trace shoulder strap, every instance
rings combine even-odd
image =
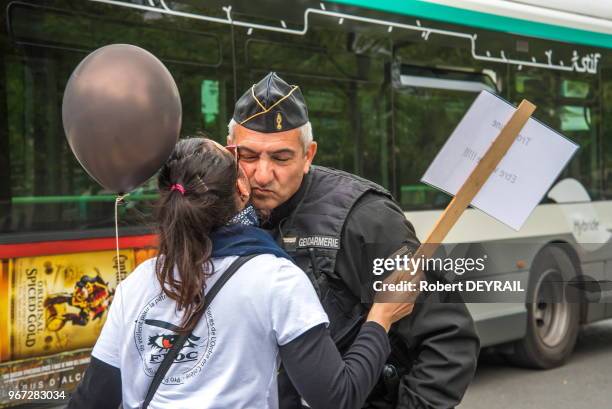
[[[191,333],[183,334],[179,336],[166,355],[157,370],[149,387],[141,409],[146,409],[151,401],[155,393],[165,376],[171,365],[184,345]],[[204,306],[198,313],[197,322],[200,319],[217,294],[228,280],[232,277],[237,270],[248,261],[260,254],[253,254],[246,256],[242,256],[237,259],[230,265],[205,296]]]

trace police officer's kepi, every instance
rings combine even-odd
[[[281,132],[297,128],[305,124],[308,120],[308,111],[302,94],[297,86],[288,84],[274,72],[270,73],[244,93],[236,103],[233,118],[239,124],[249,129],[259,132],[266,133]]]

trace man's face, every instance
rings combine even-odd
[[[304,174],[308,172],[316,151],[316,143],[313,142],[305,152],[300,139],[300,128],[287,131],[267,134],[254,131],[237,124],[234,129],[234,143],[240,147],[240,164],[247,176],[251,185],[253,202],[256,208],[264,212],[268,213],[289,199],[300,187]]]

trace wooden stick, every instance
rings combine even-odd
[[[512,145],[522,129],[537,106],[526,100],[522,100],[515,112],[502,129],[487,151],[441,215],[431,231],[411,258],[416,259],[423,257],[426,259],[432,256],[446,236],[475,197]],[[424,277],[422,271],[414,272],[407,278],[408,272],[397,270],[384,281],[395,283],[407,280],[413,282],[421,281]],[[417,294],[412,293],[410,297],[413,302]]]
[[[465,210],[472,201],[501,161],[536,108],[534,104],[526,100],[522,101],[510,119],[503,128],[490,147],[446,208],[423,243],[428,244],[428,248],[433,244],[440,244]]]

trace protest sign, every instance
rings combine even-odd
[[[512,145],[470,203],[479,209],[516,230],[520,229],[529,215],[541,200],[578,148],[576,144],[534,119],[530,118],[516,137]],[[449,193],[455,195],[466,181],[515,110],[511,104],[491,93],[483,91],[476,99],[423,176],[422,181]]]

